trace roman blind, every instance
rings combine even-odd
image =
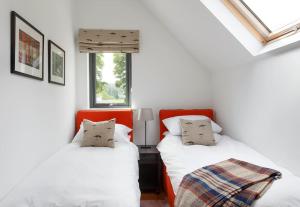
[[[114,30],[92,29],[79,29],[79,48],[80,52],[85,53],[111,52],[114,53],[120,52],[123,53],[139,53],[139,30]]]

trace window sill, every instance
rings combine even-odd
[[[131,107],[121,107],[117,106],[119,107],[91,107],[88,109],[94,110],[92,109],[99,110],[123,110],[134,109]]]
[[[274,50],[277,49],[281,48],[294,43],[300,41],[300,34],[298,31],[298,33],[274,42],[273,42],[262,47],[262,49],[255,55],[254,56],[263,54]]]

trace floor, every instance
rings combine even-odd
[[[167,202],[166,197],[163,193],[159,194],[149,193],[142,193],[141,200],[141,207],[169,207],[168,203]]]

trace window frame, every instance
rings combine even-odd
[[[125,53],[126,55],[126,76],[127,74],[126,83],[127,87],[126,94],[126,103],[122,104],[118,103],[115,104],[111,103],[97,103],[96,100],[96,53],[90,53],[89,56],[89,81],[90,101],[90,108],[130,108],[131,106],[131,97],[132,69],[132,57],[131,53]]]
[[[256,38],[264,44],[272,43],[273,42],[290,36],[296,34],[299,30],[300,32],[300,20],[294,23],[288,25],[276,31],[272,32],[263,22],[247,5],[243,0],[223,0],[224,3],[228,8],[244,25]]]

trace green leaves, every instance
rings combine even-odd
[[[126,53],[115,53],[111,54],[97,53],[96,56],[96,95],[99,99],[98,100],[102,102],[108,103],[125,103],[126,99],[127,80],[126,67]],[[113,73],[115,82],[112,82],[107,80],[103,80],[103,72],[107,73],[106,69],[107,70],[112,70],[111,73]],[[105,68],[105,71],[102,70]],[[112,57],[112,59],[109,58]]]
[[[124,53],[114,53],[113,58],[114,64],[115,62],[114,73],[115,75],[118,80],[116,82],[116,87],[121,88],[124,92],[126,89],[126,54]]]
[[[98,94],[102,92],[100,91],[103,91],[105,87],[105,86],[107,83],[102,81],[102,72],[104,64],[104,57],[103,53],[97,53],[96,56],[96,93]]]

